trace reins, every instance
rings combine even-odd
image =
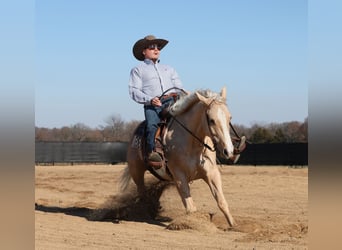
[[[241,138],[236,131],[231,122],[229,124],[233,131],[236,136],[240,139],[241,139]]]
[[[174,116],[173,117],[170,113],[169,115],[182,127],[191,135],[203,146],[210,150],[210,151],[215,152],[216,150],[209,145],[205,143],[189,129]],[[185,92],[184,89],[183,89],[176,87],[172,87],[163,92],[159,99],[169,91],[173,89],[179,90],[186,94],[186,90]]]
[[[203,146],[213,152],[217,151],[215,150],[217,149],[213,148],[209,145],[204,142],[189,129],[174,116],[173,116],[170,114],[169,114],[176,122],[192,136]],[[233,131],[236,136],[240,139],[242,139],[241,138],[235,129],[231,122],[229,124]],[[209,107],[211,104],[210,102],[210,104]]]
[[[191,135],[203,146],[213,152],[217,151],[216,150],[215,147],[213,148],[209,145],[204,142],[189,129],[174,116],[172,116],[173,119]],[[207,106],[211,106],[211,105],[214,101],[213,99],[212,102]]]
[[[204,142],[198,137],[190,130],[182,123],[174,116],[171,117],[182,127],[191,135],[200,143],[201,143],[201,145],[205,147],[211,151],[214,152],[216,151],[215,148],[213,148],[209,145]]]
[[[174,120],[184,129],[191,135],[203,146],[213,152],[217,151],[209,145],[204,142],[189,129],[174,116],[173,116],[170,114],[169,114],[173,119]],[[173,89],[179,90],[183,92],[183,93],[187,93],[183,89],[176,87],[172,87],[163,92],[159,99],[169,91]],[[241,139],[237,132],[233,126],[231,122],[229,124],[233,131],[236,136],[240,139]],[[210,103],[209,107],[211,105]]]
[[[182,91],[185,95],[186,93],[186,91],[184,89],[176,87],[172,87],[168,89],[163,92],[158,98],[160,99],[169,91],[174,89]]]

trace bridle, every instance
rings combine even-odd
[[[217,151],[216,150],[216,146],[215,140],[213,140],[213,135],[210,129],[209,130],[211,134],[211,139],[212,139],[214,143],[214,148],[207,144],[203,141],[197,136],[188,128],[174,116],[171,115],[171,116],[173,119],[175,121],[192,136],[203,146],[209,150],[213,152]],[[206,118],[208,127],[210,127],[209,124],[208,111],[210,108],[210,107],[215,100],[213,99],[208,106],[207,110],[206,111]]]
[[[213,152],[217,151],[216,150],[216,143],[214,139],[213,140],[214,135],[213,135],[211,130],[209,129],[209,130],[211,134],[211,138],[214,143],[214,148],[207,144],[203,141],[188,128],[174,116],[169,113],[169,114],[172,118],[175,121],[185,130],[193,137],[203,146],[209,150]],[[209,128],[210,128],[209,122],[208,111],[209,109],[210,111],[210,106],[217,100],[213,99],[208,106],[206,112],[207,124]],[[181,90],[183,93],[187,93],[184,90],[176,87],[171,87],[173,88],[168,89],[165,91],[163,93],[160,97],[164,95],[169,91],[173,89]],[[229,122],[229,125],[232,129],[235,135],[240,139],[240,137],[233,126],[231,122]]]

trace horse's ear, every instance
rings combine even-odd
[[[220,94],[223,99],[226,99],[226,87],[223,87]]]
[[[211,105],[209,104],[213,101],[212,100],[211,98],[208,98],[202,95],[197,92],[195,92],[196,95],[199,100],[207,105]]]

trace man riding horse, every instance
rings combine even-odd
[[[146,126],[145,130],[146,142],[147,163],[160,162],[163,160],[159,153],[156,152],[155,147],[155,135],[158,129],[158,125],[161,119],[162,111],[173,104],[177,100],[177,95],[181,92],[183,87],[180,79],[175,69],[170,66],[159,63],[160,51],[164,48],[168,41],[164,39],[159,39],[152,35],[149,35],[139,40],[133,45],[133,54],[136,59],[143,62],[132,69],[130,73],[129,84],[129,93],[131,98],[136,102],[144,105],[144,111]],[[245,137],[242,137],[237,145],[236,154],[232,160],[233,163],[236,163],[239,157],[240,153],[245,147]]]

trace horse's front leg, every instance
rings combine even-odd
[[[221,175],[217,167],[211,167],[210,169],[210,173],[207,174],[207,178],[203,179],[207,182],[220,210],[222,211],[229,225],[232,227],[236,224],[231,214],[227,203],[223,193],[222,186]]]
[[[189,213],[197,211],[197,209],[190,194],[190,188],[189,183],[183,178],[181,179],[175,180],[175,183],[178,191],[181,197],[182,201],[187,213]]]

